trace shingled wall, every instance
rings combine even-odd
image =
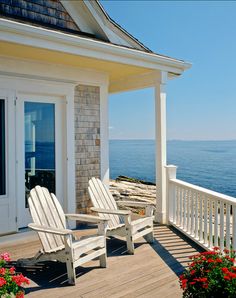
[[[91,205],[88,194],[88,182],[91,177],[100,177],[100,91],[99,87],[79,85],[75,89],[75,98],[74,102],[75,106],[75,147],[76,193],[76,201],[77,211],[83,213],[89,213],[89,208]]]
[[[80,32],[80,30],[76,24],[67,12],[59,0],[0,0],[0,16],[16,19],[27,23],[43,25],[47,27],[51,27],[56,28],[63,30]]]

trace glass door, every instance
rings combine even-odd
[[[65,124],[64,126],[63,102],[63,98],[31,95],[21,95],[17,100],[17,178],[17,199],[18,221],[18,228],[26,227],[31,220],[28,207],[28,197],[31,189],[38,185],[48,188],[50,192],[55,193],[63,206],[64,190],[64,175],[63,170],[66,160],[64,153],[64,145],[62,141],[64,134]]]
[[[25,155],[25,207],[28,208],[28,196],[31,189],[38,185],[44,186],[50,190],[48,191],[55,193],[56,187],[56,178],[55,155],[55,104],[51,103],[30,102],[24,101],[24,133]]]

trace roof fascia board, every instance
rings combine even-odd
[[[163,70],[174,73],[180,74],[185,70],[191,67],[191,64],[186,62],[158,55],[111,44],[95,40],[84,38],[47,29],[20,23],[4,19],[0,19],[0,40],[15,43],[46,49],[77,55],[109,61],[153,69]]]
[[[87,24],[84,19],[83,15],[80,16],[80,18],[78,18],[78,15],[74,8],[73,3],[69,1],[61,0],[60,1],[65,8],[66,10],[70,15],[81,30],[82,31],[88,33],[93,34],[93,31],[91,29]]]
[[[90,11],[85,4],[84,1],[76,1],[60,0],[60,1],[67,11],[71,16],[81,30],[81,31],[89,33],[94,34],[96,33],[98,37],[101,37],[106,40],[107,38],[106,34],[102,29],[100,25],[99,25]]]

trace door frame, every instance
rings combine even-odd
[[[14,73],[10,75],[7,73],[8,75],[0,74],[0,90],[2,90],[1,95],[6,97],[9,104],[7,114],[9,125],[7,138],[10,145],[8,159],[8,169],[12,169],[12,174],[10,177],[11,186],[9,189],[9,196],[11,200],[11,210],[10,210],[8,230],[6,233],[16,232],[18,231],[17,216],[16,182],[17,163],[16,152],[16,126],[15,122],[16,116],[16,102],[18,97],[23,93],[28,93],[41,95],[54,96],[64,98],[65,102],[65,136],[63,136],[63,142],[65,142],[65,147],[66,165],[64,171],[65,175],[64,180],[65,178],[64,211],[67,213],[75,213],[76,209],[75,177],[75,152],[74,148],[75,144],[74,137],[74,92],[75,86],[79,83],[75,82],[63,82],[55,78],[45,80],[40,77],[40,79],[29,78],[29,76],[24,77],[24,75],[20,76]],[[75,222],[70,224],[71,228],[75,227]]]
[[[16,192],[17,206],[18,228],[26,227],[31,220],[29,209],[24,207],[25,205],[25,141],[24,143],[25,137],[24,130],[25,126],[24,115],[24,102],[41,103],[47,103],[55,105],[55,157],[56,188],[55,192],[63,208],[65,207],[64,204],[66,194],[65,190],[66,186],[66,174],[63,170],[66,166],[66,161],[65,150],[66,152],[65,144],[63,144],[63,135],[65,135],[65,98],[57,96],[37,94],[25,93],[20,93],[17,98],[16,103],[16,147],[17,169]]]
[[[0,234],[6,234],[4,233],[14,232],[17,228],[16,207],[15,192],[16,194],[15,173],[15,145],[14,147],[15,141],[15,113],[14,104],[15,94],[13,90],[5,89],[0,87],[0,98],[5,101],[5,143],[6,165],[6,194],[0,196],[0,207],[2,211],[5,206],[5,211],[7,215],[7,218],[4,218],[5,223],[5,227],[0,230]]]

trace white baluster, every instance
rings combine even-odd
[[[195,202],[194,193],[195,192],[191,191],[191,235],[195,234],[194,233],[194,208]]]
[[[227,204],[226,205],[226,247],[229,251],[230,249],[230,209],[231,205]]]
[[[179,197],[180,195],[180,226],[183,227],[183,190],[184,189],[180,188]]]
[[[187,193],[186,189],[183,189],[183,193],[182,191],[183,197],[183,229],[186,230],[186,211],[187,207],[186,209],[187,201]]]
[[[204,202],[204,243],[207,244],[208,238],[208,228],[207,230],[208,224],[208,202],[207,197],[205,197]]]
[[[199,219],[199,240],[202,241],[203,239],[203,209],[202,211],[203,207],[203,195],[199,195],[200,202]]]
[[[208,241],[210,249],[213,245],[212,228],[212,221],[213,211],[212,213],[213,209],[212,211],[213,207],[213,203],[212,199],[209,199],[209,239]]]
[[[176,211],[177,196],[177,189],[176,185],[173,184],[172,187],[173,187],[172,192],[173,190],[173,203],[172,201],[173,205],[173,221],[176,225],[176,215],[177,209]]]
[[[218,202],[216,199],[214,202],[214,214],[215,212],[214,217],[214,246],[218,247]]]
[[[180,206],[179,208],[180,204],[180,199],[179,192],[179,188],[180,187],[176,186],[176,211],[177,209],[176,214],[176,224],[179,225],[180,223],[180,217],[179,219],[180,213]]]
[[[233,237],[232,241],[233,245],[233,250],[236,250],[236,207],[234,204],[233,206],[233,233],[232,237]]]
[[[220,250],[223,251],[224,249],[224,205],[223,201],[220,201]]]
[[[198,210],[199,202],[198,194],[199,193],[195,192],[195,238],[197,239],[199,238],[198,234],[199,236],[198,231],[198,214],[199,208]]]
[[[190,205],[192,201],[191,194],[191,190],[188,189],[187,192],[187,230],[190,234]]]

